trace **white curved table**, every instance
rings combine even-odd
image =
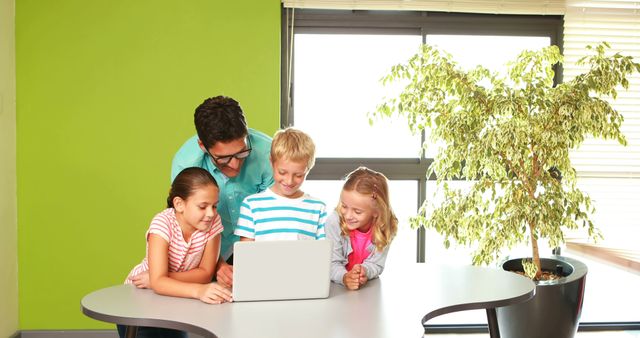
[[[129,326],[151,326],[177,329],[192,332],[205,337],[278,337],[282,338],[381,337],[421,337],[424,333],[423,324],[434,317],[451,312],[476,309],[487,309],[491,337],[499,337],[494,308],[523,302],[534,296],[535,284],[527,278],[497,269],[468,266],[441,266],[418,263],[404,271],[389,269],[378,279],[371,281],[359,291],[348,291],[343,286],[332,283],[328,299],[226,303],[219,305],[208,305],[198,300],[161,296],[150,290],[141,290],[129,285],[118,285],[93,292],[84,297],[81,302],[82,310],[85,315],[98,320]]]

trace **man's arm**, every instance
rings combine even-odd
[[[216,279],[218,283],[226,287],[232,288],[233,283],[233,265],[227,264],[224,258],[220,257],[217,264],[216,269]]]
[[[256,192],[260,192],[264,191],[273,185],[274,183],[272,168],[268,161],[267,160],[267,165],[263,166],[262,180],[261,184],[258,187],[258,191]]]

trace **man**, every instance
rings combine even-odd
[[[273,175],[269,159],[271,138],[261,132],[247,128],[243,112],[237,101],[226,96],[217,96],[206,100],[196,108],[194,119],[197,135],[187,140],[175,155],[172,163],[171,176],[172,181],[182,169],[189,167],[200,167],[209,171],[215,177],[220,189],[218,212],[222,218],[223,228],[220,256],[216,269],[216,278],[218,282],[231,287],[233,282],[232,256],[233,244],[240,239],[234,233],[243,199],[249,195],[264,191],[273,184]]]

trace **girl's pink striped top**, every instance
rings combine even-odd
[[[184,240],[180,226],[176,218],[175,209],[168,208],[157,214],[152,220],[149,229],[146,234],[147,242],[146,251],[146,255],[142,262],[133,268],[125,280],[125,284],[132,284],[131,277],[149,270],[148,261],[148,239],[150,234],[155,234],[160,236],[169,243],[169,272],[181,272],[190,270],[197,267],[200,263],[207,242],[213,237],[222,232],[223,228],[221,221],[220,216],[216,215],[211,227],[208,231],[204,232],[197,230],[192,234],[188,243]]]

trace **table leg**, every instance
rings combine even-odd
[[[137,334],[138,328],[137,326],[126,326],[125,337],[128,338],[136,338]]]
[[[489,333],[491,338],[500,338],[499,328],[498,325],[496,312],[495,308],[488,308],[486,309],[488,325]]]

